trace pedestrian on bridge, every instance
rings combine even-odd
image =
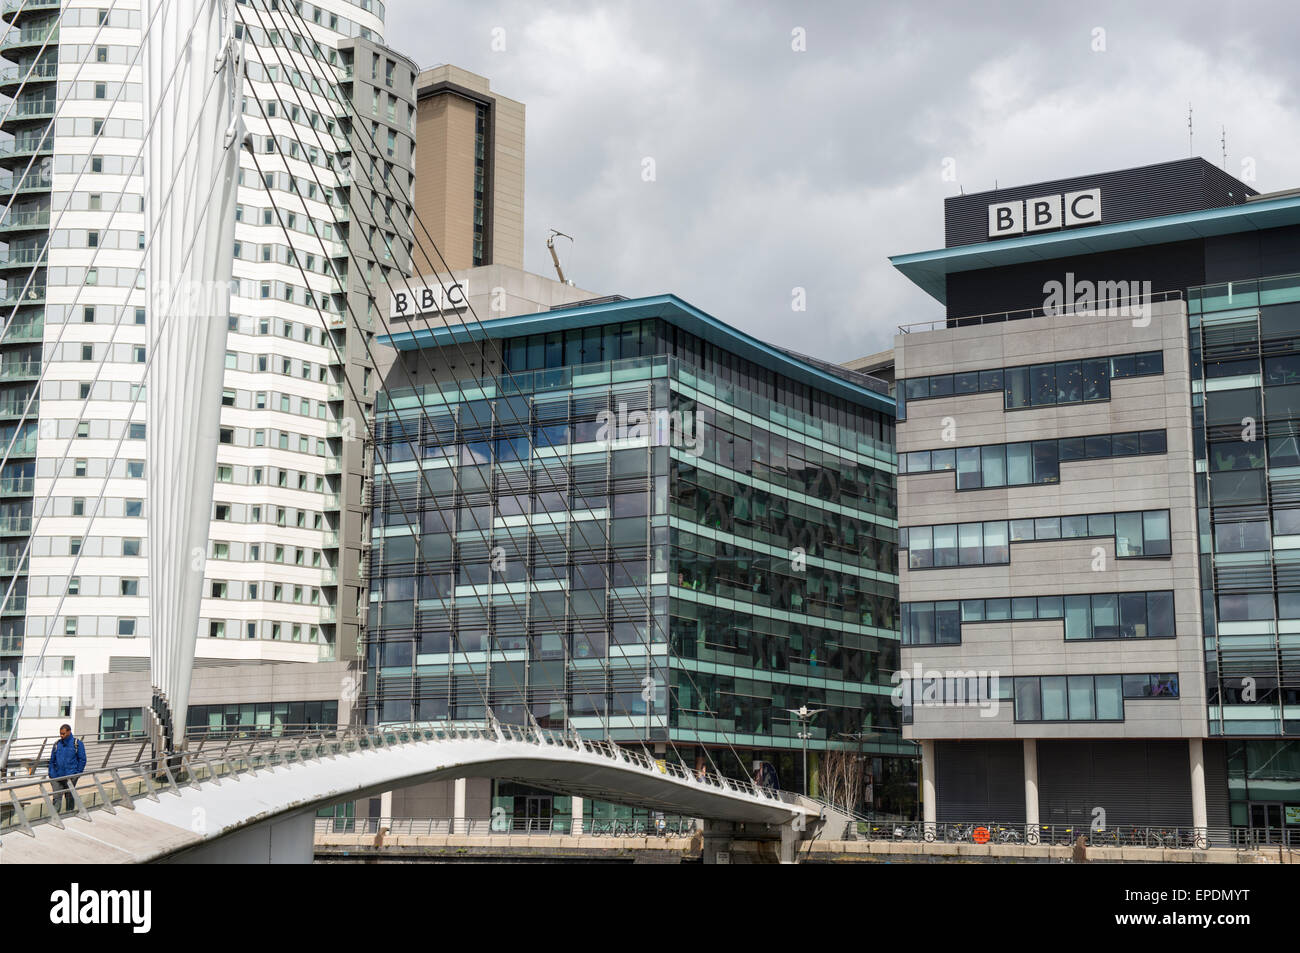
[[[84,744],[72,734],[70,726],[65,724],[59,728],[60,740],[53,745],[48,768],[48,778],[55,780],[62,789],[62,794],[55,793],[55,808],[59,809],[59,801],[63,800],[64,810],[74,810],[75,802],[70,786],[75,784],[75,776],[80,774],[85,770],[87,759]]]

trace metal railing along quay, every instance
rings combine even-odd
[[[1287,846],[1300,848],[1300,836],[1292,835],[1289,844],[1284,842],[1283,831],[1235,827],[1211,827],[1203,828],[1148,825],[1118,825],[1095,831],[1088,825],[1047,824],[1027,825],[1021,822],[900,822],[858,823],[858,836],[866,839],[902,842],[987,844],[1025,846],[1074,846],[1081,835],[1088,847],[1122,847],[1203,850],[1214,847],[1253,850],[1271,846]]]

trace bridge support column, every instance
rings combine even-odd
[[[453,832],[460,834],[469,833],[466,815],[467,791],[467,779],[463,777],[455,779],[453,787]]]
[[[780,832],[779,863],[784,864],[797,864],[799,846],[804,836],[801,831],[796,830],[794,820],[781,825]]]
[[[715,821],[704,818],[702,832],[702,863],[707,864],[730,863],[734,829],[734,825],[728,822]]]

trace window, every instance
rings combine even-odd
[[[70,617],[65,619],[64,624],[64,636],[77,636],[78,620],[74,617]]]
[[[122,578],[120,581],[120,595],[125,596],[138,596],[139,579],[131,578]]]
[[[87,476],[88,461],[85,459],[77,459],[74,463],[74,476],[79,477],[83,477]]]
[[[89,230],[87,233],[87,247],[94,248],[98,247],[99,241],[99,232],[96,230]]]
[[[124,538],[122,541],[122,556],[139,556],[141,552],[141,538]]]
[[[104,46],[98,46],[96,49],[96,62],[103,63],[108,62],[108,48]]]
[[[143,501],[138,499],[129,499],[125,501],[124,510],[125,517],[142,517],[143,513]]]
[[[144,461],[127,461],[127,478],[144,479]]]
[[[140,307],[135,309],[135,325],[144,325],[146,322],[146,308]]]
[[[91,171],[94,173],[103,173],[103,158],[96,156],[91,158]]]
[[[146,436],[146,424],[142,422],[133,422],[128,424],[128,438],[134,440],[143,440]]]
[[[95,306],[87,306],[83,308],[83,323],[94,323],[95,319]]]
[[[76,436],[79,438],[89,437],[89,422],[85,421],[79,421],[76,428]]]
[[[73,576],[69,578],[67,588],[67,594],[74,596],[79,594],[80,590],[80,578],[77,576]]]
[[[88,344],[82,344],[81,349],[81,361],[92,361],[94,356],[93,348],[93,344],[86,343]]]
[[[1132,676],[1108,675],[1073,675],[1018,677],[1014,679],[1013,696],[1016,722],[1063,721],[1124,721],[1123,699],[1128,696],[1123,687]],[[1143,679],[1149,676],[1136,676]]]
[[[71,537],[69,540],[69,554],[75,556],[80,553],[82,545],[82,537]]]

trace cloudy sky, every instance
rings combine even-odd
[[[897,324],[937,318],[941,307],[891,268],[887,256],[942,246],[942,199],[952,194],[1163,161],[1188,156],[1187,108],[1194,104],[1195,153],[1219,163],[1221,126],[1227,126],[1227,169],[1263,191],[1300,186],[1299,20],[1290,2],[1254,2],[1244,8],[1191,0],[1137,4],[1013,2],[880,4],[857,2],[632,3],[387,0],[387,41],[425,67],[449,62],[489,77],[494,90],[527,104],[526,268],[553,275],[544,242],[550,226],[576,237],[560,247],[575,283],[598,293],[676,293],[724,321],[771,341],[839,361],[889,347]],[[806,291],[806,312],[791,309],[796,288]]]

